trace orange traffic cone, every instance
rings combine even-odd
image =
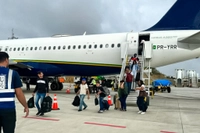
[[[66,91],[67,94],[70,94],[70,90],[69,87]]]
[[[108,95],[108,103],[111,107],[113,105],[112,102],[111,97],[112,96]]]
[[[54,97],[52,106],[52,110],[59,110],[57,100],[56,94],[54,94]]]

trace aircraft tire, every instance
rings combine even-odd
[[[59,82],[58,81],[59,87],[60,88],[56,90],[62,90],[63,88],[63,84]]]
[[[51,87],[51,90],[54,91],[59,90],[60,86],[59,88],[59,83],[55,81],[53,81],[50,87]]]
[[[171,88],[169,86],[167,89],[168,94],[169,93],[171,92]]]

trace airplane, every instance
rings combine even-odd
[[[119,33],[86,35],[86,34],[75,36],[57,36],[42,38],[16,39],[12,40],[0,40],[0,51],[6,51],[10,56],[10,68],[15,69],[20,75],[22,79],[30,78],[31,82],[33,85],[37,77],[37,71],[44,71],[45,76],[52,77],[53,81],[51,85],[51,90],[61,90],[64,86],[59,82],[58,77],[62,75],[79,76],[109,75],[120,73],[122,65],[122,53],[124,53],[124,47],[128,45],[128,55],[132,55],[135,53],[139,53],[139,45],[142,40],[149,43],[145,43],[145,47],[147,46],[146,52],[152,51],[150,59],[151,67],[158,67],[199,57],[200,55],[200,2],[199,0],[177,0],[173,6],[169,10],[155,25],[143,31],[135,33],[133,32]]]

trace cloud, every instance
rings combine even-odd
[[[42,37],[51,36],[55,34],[63,34],[78,35],[83,34],[86,30],[87,34],[100,34],[107,33],[124,32],[128,32],[132,30],[136,32],[146,29],[154,25],[168,10],[172,6],[176,0],[167,0],[163,1],[159,0],[131,0],[127,1],[117,0],[92,0],[88,1],[74,0],[55,0],[57,1],[39,0],[30,1],[24,0],[19,1],[7,0],[2,0],[0,3],[0,19],[1,17],[0,26],[0,39],[6,39],[11,36],[11,29],[14,28],[15,36],[21,38],[25,38]],[[187,69],[193,69],[197,70],[200,66],[197,62],[200,60],[192,60],[184,62],[159,68],[162,72],[168,75],[174,74],[174,69],[183,66]],[[192,68],[190,64],[193,64]]]

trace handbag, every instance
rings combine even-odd
[[[139,97],[146,97],[147,95],[146,91],[140,91],[139,93]]]

